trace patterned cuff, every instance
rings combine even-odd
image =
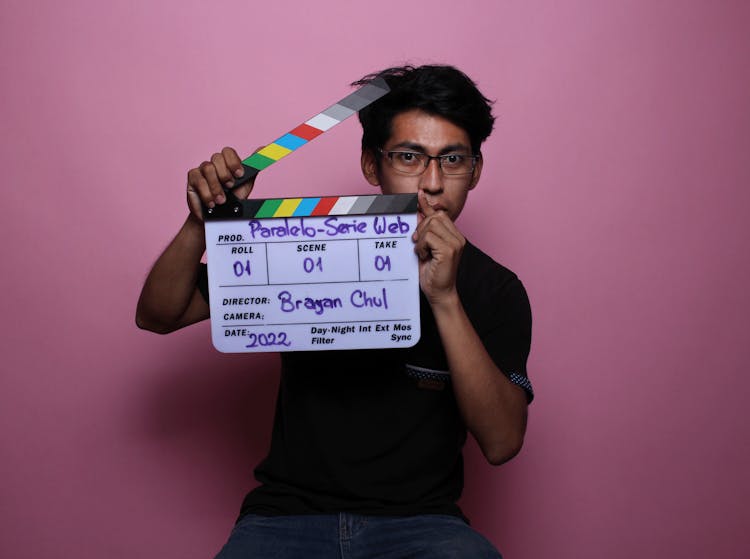
[[[405,368],[408,376],[420,380],[428,380],[450,382],[450,372],[446,371],[431,369],[415,366],[416,365],[405,364]]]
[[[509,373],[509,379],[510,381],[524,389],[527,395],[527,398],[529,403],[533,400],[534,396],[534,392],[530,381],[527,376],[523,375],[513,372]]]

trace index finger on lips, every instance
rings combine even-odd
[[[436,210],[428,203],[424,191],[418,190],[417,194],[418,198],[418,208],[425,218],[435,214]]]
[[[426,195],[422,190],[417,191],[418,201],[418,208],[421,215],[421,219],[418,219],[418,223],[412,238],[416,241],[418,237],[425,228],[430,227],[430,224],[433,219],[438,219],[442,221],[447,220],[452,225],[452,219],[450,218],[445,210],[439,207],[437,209],[428,202]]]
[[[428,205],[423,191],[419,190],[417,192],[418,215],[417,226],[412,236],[412,241],[416,242],[420,234],[420,230],[423,226],[425,219],[427,215],[426,211],[432,212],[434,210],[430,207],[426,210]]]

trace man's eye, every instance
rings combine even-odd
[[[396,157],[397,161],[403,164],[410,165],[414,165],[418,163],[420,158],[419,159],[419,154],[408,152],[397,152]]]
[[[442,157],[443,164],[447,164],[449,166],[458,166],[462,165],[464,161],[464,157],[462,155],[454,154],[450,154]]]

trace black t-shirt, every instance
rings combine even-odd
[[[456,503],[463,489],[463,461],[461,451],[467,435],[451,388],[447,362],[429,304],[421,297],[421,340],[411,349],[298,352],[282,353],[282,370],[269,456],[254,470],[260,486],[247,494],[240,514],[277,515],[346,512],[381,515],[445,514],[462,515]],[[458,268],[457,289],[466,313],[494,362],[506,376],[526,390],[529,402],[533,397],[526,370],[531,331],[531,315],[527,295],[516,275],[467,242]],[[207,295],[205,272],[199,285]]]

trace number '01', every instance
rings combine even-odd
[[[316,267],[319,271],[323,272],[322,265],[322,257],[318,257],[316,260],[310,257],[306,257],[303,262],[303,268],[306,273],[311,273]]]
[[[246,260],[244,263],[240,261],[235,261],[234,266],[234,272],[237,277],[241,277],[245,274],[249,276],[251,275],[251,269],[249,260]]]
[[[386,256],[376,255],[374,262],[375,267],[377,271],[385,271],[383,270],[391,271],[391,263],[390,256]]]

